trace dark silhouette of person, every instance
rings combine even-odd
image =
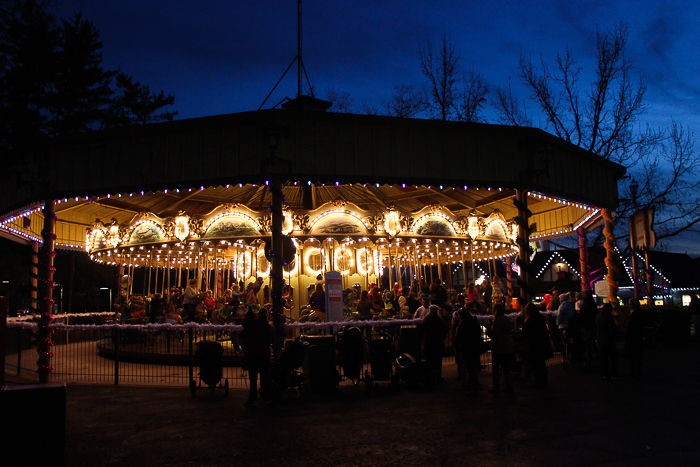
[[[431,305],[428,312],[421,322],[421,331],[424,353],[427,361],[435,373],[435,377],[436,381],[442,381],[442,359],[444,351],[444,346],[448,331],[446,323],[439,314],[439,308],[435,305]]]
[[[626,343],[625,350],[625,354],[630,363],[631,376],[639,378],[643,377],[643,334],[644,322],[639,300],[635,298],[629,299],[630,315],[625,337]]]
[[[540,312],[538,306],[532,303],[527,303],[524,310],[525,320],[523,326],[523,336],[526,348],[526,355],[535,378],[534,388],[543,388],[547,387],[548,381],[548,374],[546,364],[546,360],[553,357],[553,353],[547,327],[546,319]]]
[[[612,312],[612,305],[605,302],[596,318],[597,343],[599,348],[601,361],[603,378],[618,378],[618,366],[617,351],[615,337],[617,329]]]
[[[254,407],[257,400],[257,385],[258,373],[260,377],[260,390],[261,396],[266,403],[270,401],[269,384],[269,374],[271,347],[274,336],[274,329],[268,321],[267,308],[261,308],[256,319],[253,309],[249,307],[243,325],[244,329],[240,334],[240,338],[247,363],[249,375],[249,397],[245,404],[248,407]]]

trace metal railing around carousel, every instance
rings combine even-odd
[[[218,341],[223,349],[223,378],[233,387],[246,385],[248,376],[241,366],[243,355],[238,339],[242,325],[184,324],[116,324],[111,321],[112,315],[103,313],[85,314],[54,315],[53,336],[52,380],[57,381],[111,384],[141,384],[171,386],[188,386],[193,379],[198,381],[200,367],[195,354],[196,344],[201,341]],[[419,320],[382,320],[378,321],[310,322],[285,324],[285,339],[292,340],[300,336],[308,336],[310,341],[316,336],[334,336],[348,327],[359,327],[367,340],[381,336],[390,342],[392,359],[404,353],[420,358]],[[37,324],[28,319],[9,318],[7,323],[6,358],[6,371],[29,379],[38,378],[36,367],[37,354],[33,339]],[[449,336],[446,340],[443,364],[455,364],[453,343]],[[492,353],[488,352],[481,355],[482,369],[490,371]],[[479,316],[484,339],[488,340],[486,332],[491,316]],[[372,358],[372,345],[368,345],[364,369],[368,371]],[[336,357],[336,366],[343,382],[340,362]],[[517,330],[517,317],[513,315],[513,319]]]

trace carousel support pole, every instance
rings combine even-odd
[[[441,286],[443,284],[442,265],[440,257],[439,241],[435,243],[436,249],[436,257],[438,272],[438,278],[440,282]]]
[[[389,265],[388,269],[389,275],[389,290],[393,290],[393,281],[394,283],[392,272],[392,268],[393,264],[392,263],[391,248],[391,244],[392,243],[388,242],[388,261]]]
[[[506,259],[506,268],[507,290],[507,304],[512,304],[513,291],[512,278],[512,256],[508,256]]]
[[[587,246],[587,242],[586,231],[582,227],[577,230],[577,234],[579,242],[580,263],[581,281],[581,290],[582,292],[590,288],[589,279],[588,255]]]
[[[464,254],[463,245],[460,245],[460,252],[462,269],[463,277],[463,291],[466,292],[467,286],[467,270],[465,265]]]
[[[604,220],[604,234],[606,239],[604,244],[606,251],[605,265],[607,266],[608,272],[606,276],[606,280],[609,285],[608,301],[615,307],[618,303],[618,284],[615,278],[616,272],[617,272],[615,264],[615,254],[614,250],[615,246],[614,239],[614,223],[611,211],[605,208],[601,210]]]
[[[529,260],[530,254],[529,236],[530,230],[528,220],[532,213],[527,206],[527,190],[519,189],[516,192],[516,196],[513,201],[518,211],[517,216],[515,220],[518,225],[518,235],[517,242],[519,246],[519,254],[516,262],[520,269],[520,274],[518,278],[518,282],[520,289],[520,299],[523,306],[531,301],[533,291],[529,282],[531,277],[530,264]]]
[[[367,243],[365,240],[365,246],[364,250],[365,256],[365,272],[366,270],[365,277],[365,286],[364,290],[368,290],[369,286],[369,274],[370,272],[368,262],[368,256]]]
[[[155,272],[154,289],[154,293],[158,293],[157,291],[159,290],[158,285],[158,276],[159,268],[157,263],[156,265]],[[163,288],[165,287],[161,287],[161,290],[165,289]]]
[[[30,285],[30,300],[29,307],[32,314],[39,314],[38,303],[38,283],[39,273],[38,269],[39,261],[39,242],[35,241],[32,244],[32,257]]]
[[[41,233],[43,242],[39,254],[39,264],[41,265],[39,290],[40,296],[39,308],[41,312],[37,332],[38,371],[40,384],[45,384],[50,382],[52,370],[51,361],[53,354],[50,349],[53,344],[51,337],[53,331],[47,328],[53,320],[52,316],[54,301],[52,297],[53,293],[53,277],[55,272],[54,261],[56,254],[54,250],[56,237],[55,230],[56,217],[54,200],[50,199],[45,201],[43,210],[44,226]]]
[[[284,323],[281,318],[284,313],[284,308],[283,289],[284,285],[283,270],[283,236],[282,231],[284,218],[282,208],[283,208],[284,198],[282,190],[282,183],[279,181],[270,182],[269,189],[272,196],[271,211],[272,209],[271,244],[271,251],[272,261],[270,273],[272,277],[272,288],[271,292],[273,325],[276,331],[273,346],[276,355],[282,348],[285,334],[284,329]]]
[[[117,289],[116,287],[117,292],[117,296],[119,296],[122,292],[121,282],[122,278],[124,275],[124,259],[123,254],[121,254],[119,259],[119,263],[117,277]]]
[[[145,263],[145,258],[144,260],[144,274],[143,289],[143,293],[144,297],[147,297],[149,292],[151,292],[147,289],[147,285],[150,286],[150,285],[147,280],[150,275],[150,262],[148,266]]]
[[[164,271],[164,283],[165,281],[165,277],[167,274],[167,287],[165,287],[165,290],[169,291],[170,289],[170,284],[171,262],[171,258],[170,253],[168,253],[167,260],[167,271]]]
[[[293,301],[297,312],[297,316],[300,316],[300,311],[302,303],[302,291],[303,293],[302,284],[302,272],[304,267],[303,260],[303,243],[298,247],[298,252],[297,265],[298,263],[297,272],[297,281],[298,285],[297,290],[297,299]]]
[[[472,282],[476,282],[476,270],[474,258],[474,255],[473,240],[470,245],[471,257],[472,280]]]

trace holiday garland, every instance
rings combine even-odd
[[[617,269],[611,258],[613,257],[615,247],[613,231],[607,227],[613,225],[613,219],[610,210],[606,209],[602,209],[602,214],[605,220],[605,228],[603,229],[606,240],[605,240],[604,245],[607,253],[605,259],[605,264],[608,269],[608,273],[606,276],[606,280],[609,285],[609,289],[608,298],[610,303],[615,304],[619,302],[617,296],[619,288],[617,281],[615,279]]]

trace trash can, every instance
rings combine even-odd
[[[60,466],[65,465],[66,386],[65,382],[52,384],[13,386],[3,386],[0,392],[0,417],[2,427],[0,434],[5,449],[2,455],[7,459],[25,459],[25,464]],[[41,435],[41,449],[37,449],[37,435]],[[40,424],[40,430],[36,430]]]
[[[303,365],[303,372],[308,377],[309,390],[316,392],[334,391],[338,385],[338,374],[336,366],[335,353],[335,336],[307,336],[303,339],[308,342],[307,350]]]
[[[400,327],[399,342],[399,354],[408,354],[417,360],[420,360],[421,355],[420,348],[419,330],[417,325],[405,325]]]

